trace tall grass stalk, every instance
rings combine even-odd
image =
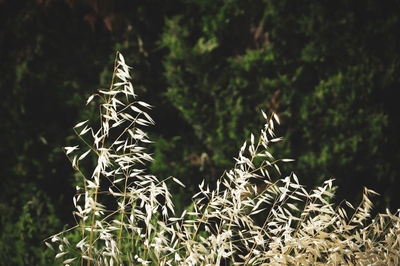
[[[155,123],[146,111],[152,106],[137,99],[132,85],[129,70],[122,55],[117,53],[110,90],[101,90],[88,98],[87,105],[96,97],[99,101],[100,124],[96,129],[91,121],[82,121],[73,128],[82,144],[64,148],[72,164],[82,178],[83,187],[77,187],[73,202],[75,208],[74,215],[78,221],[76,226],[51,237],[51,241],[45,243],[52,249],[57,245],[56,260],[64,264],[111,265],[131,265],[144,264],[167,265],[219,265],[223,264],[252,265],[264,264],[269,265],[291,264],[296,265],[341,264],[364,265],[368,264],[385,265],[399,265],[400,251],[400,216],[398,211],[394,214],[389,211],[370,219],[372,204],[369,197],[374,191],[365,188],[362,201],[357,208],[347,201],[335,206],[332,202],[335,190],[332,178],[309,192],[300,183],[296,175],[292,173],[286,176],[281,173],[279,165],[292,159],[275,159],[270,152],[270,145],[282,140],[274,134],[274,126],[280,122],[276,113],[269,116],[262,112],[266,122],[257,137],[251,133],[250,140],[241,147],[232,169],[226,171],[218,180],[214,190],[202,182],[191,206],[180,215],[176,216],[167,183],[172,181],[184,186],[178,179],[171,177],[161,180],[146,172],[145,164],[153,160],[144,147],[150,140],[142,128]],[[94,169],[88,169],[86,160],[96,161]]]

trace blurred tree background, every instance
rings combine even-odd
[[[199,0],[146,1],[90,0],[42,0],[30,1],[0,0],[0,45],[1,131],[0,252],[0,265],[48,265],[53,263],[52,252],[46,249],[43,239],[74,223],[71,200],[76,182],[73,171],[61,148],[73,140],[72,126],[77,122],[95,115],[94,106],[84,107],[86,98],[98,88],[109,86],[115,51],[120,50],[133,68],[133,83],[139,97],[155,106],[152,115],[158,125],[149,129],[155,144],[151,147],[155,160],[149,169],[161,179],[172,175],[180,178],[188,187],[184,191],[176,186],[171,187],[179,211],[188,205],[197,186],[204,178],[211,184],[233,164],[233,159],[241,145],[251,132],[257,133],[264,122],[259,110],[278,112],[283,125],[278,130],[286,140],[273,148],[275,156],[295,158],[295,162],[285,167],[286,174],[293,170],[309,189],[320,184],[324,179],[335,178],[338,186],[337,201],[346,199],[355,204],[360,200],[363,185],[381,194],[375,201],[377,211],[400,208],[400,155],[398,105],[397,92],[400,88],[400,6],[398,1],[339,1]]]

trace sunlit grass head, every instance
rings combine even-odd
[[[276,265],[357,264],[398,265],[400,256],[400,223],[399,212],[393,214],[389,211],[371,219],[372,202],[368,197],[376,192],[365,188],[362,201],[357,207],[345,201],[340,205],[334,205],[332,200],[335,192],[332,178],[310,191],[304,187],[295,173],[281,173],[280,165],[293,159],[277,158],[271,154],[270,147],[283,140],[273,132],[280,120],[277,114],[268,115],[261,111],[265,123],[258,134],[251,134],[234,159],[232,169],[227,169],[212,188],[203,181],[200,185],[191,205],[177,217],[167,183],[172,182],[185,186],[177,177],[161,179],[148,172],[147,163],[153,160],[151,154],[146,152],[146,144],[151,142],[144,128],[155,123],[148,113],[152,106],[138,99],[131,81],[130,68],[121,54],[117,52],[111,84],[108,90],[102,89],[88,98],[87,104],[99,103],[99,125],[93,128],[91,121],[78,122],[73,128],[80,144],[64,148],[65,152],[81,179],[73,200],[77,225],[52,237],[46,244],[56,252],[55,259],[63,264],[112,265],[219,265],[223,264],[252,265]],[[95,162],[92,168],[83,163],[87,159]]]

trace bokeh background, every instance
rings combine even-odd
[[[156,107],[150,112],[157,124],[148,130],[154,143],[150,148],[156,160],[148,168],[160,178],[176,176],[187,185],[186,189],[171,185],[178,211],[184,210],[203,178],[212,185],[219,176],[233,165],[233,158],[251,132],[258,133],[263,124],[260,110],[278,113],[283,124],[276,131],[285,137],[284,141],[273,147],[273,154],[278,158],[293,158],[297,161],[284,166],[284,173],[296,172],[301,182],[311,189],[329,178],[335,178],[338,187],[336,202],[346,199],[355,204],[360,201],[363,185],[381,194],[374,198],[375,212],[400,208],[399,92],[400,86],[400,1],[344,0],[331,1],[209,0],[134,1],[110,0],[0,0],[0,132],[1,136],[0,155],[0,265],[52,265],[54,254],[43,245],[45,238],[75,223],[72,214],[72,197],[75,187],[79,182],[61,148],[75,141],[72,129],[73,124],[98,115],[94,105],[85,106],[86,98],[98,89],[109,86],[115,53],[120,50],[133,72],[133,84],[140,98]]]

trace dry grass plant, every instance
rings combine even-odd
[[[100,127],[96,131],[88,120],[77,124],[73,129],[84,145],[64,148],[73,168],[83,177],[82,187],[78,187],[73,202],[75,208],[74,215],[78,221],[76,226],[51,237],[46,244],[57,251],[55,257],[59,263],[78,265],[136,265],[140,264],[163,265],[219,265],[223,264],[240,265],[326,265],[399,265],[400,251],[400,221],[399,210],[394,214],[388,211],[371,220],[370,214],[372,206],[369,195],[377,193],[365,188],[362,201],[356,209],[348,201],[336,207],[330,202],[334,194],[333,180],[328,180],[309,193],[300,183],[296,175],[282,176],[278,164],[292,161],[288,159],[275,159],[269,152],[270,145],[282,139],[274,135],[274,125],[280,121],[276,113],[268,117],[264,112],[265,124],[257,139],[252,133],[249,143],[244,142],[235,161],[233,169],[225,172],[217,182],[216,189],[212,190],[203,182],[199,187],[199,192],[193,196],[193,204],[177,218],[174,213],[174,208],[167,185],[170,180],[184,186],[178,179],[171,177],[161,180],[146,172],[145,165],[153,159],[143,146],[151,140],[141,128],[155,123],[146,112],[152,106],[136,99],[128,68],[122,55],[117,53],[110,90],[99,90],[97,94],[90,96],[87,104],[95,97],[100,98]],[[87,158],[96,159],[97,166],[90,171],[81,166]],[[74,235],[80,235],[80,240],[73,242]],[[110,198],[115,204],[109,204]]]

